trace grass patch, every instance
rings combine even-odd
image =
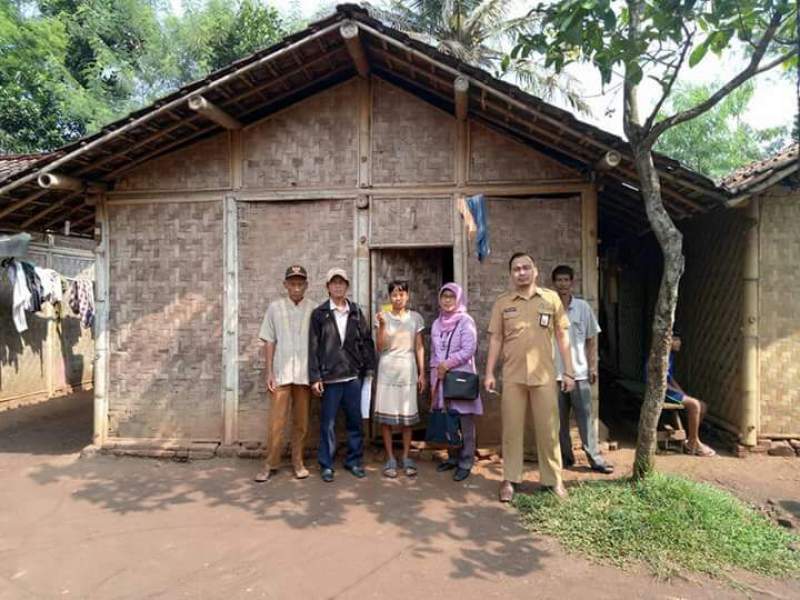
[[[555,537],[570,551],[623,567],[633,563],[645,563],[657,576],[666,577],[688,571],[718,576],[733,569],[742,569],[764,575],[800,577],[800,552],[791,547],[800,543],[800,537],[790,534],[773,523],[766,517],[728,493],[712,486],[670,475],[654,474],[645,481],[633,484],[628,480],[585,483],[571,489],[569,501],[560,502],[551,494],[515,495],[514,504],[528,529]]]

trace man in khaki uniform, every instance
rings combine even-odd
[[[533,258],[524,253],[515,253],[509,263],[513,289],[499,296],[493,307],[489,326],[490,340],[484,386],[491,393],[496,393],[495,368],[502,350],[503,359],[503,389],[501,411],[503,430],[502,436],[504,473],[499,492],[500,502],[508,502],[513,498],[514,485],[521,482],[523,467],[523,443],[526,406],[530,405],[534,420],[541,483],[561,498],[567,496],[561,478],[561,456],[559,439],[558,385],[553,357],[553,336],[565,366],[560,389],[570,393],[575,384],[568,333],[569,321],[557,292],[536,286],[538,272]]]
[[[265,343],[265,362],[266,386],[272,397],[268,423],[267,456],[263,469],[253,478],[258,482],[267,482],[280,463],[285,431],[291,409],[292,417],[292,430],[291,445],[293,470],[296,478],[305,479],[310,475],[303,462],[304,446],[308,428],[310,396],[308,372],[308,343],[310,319],[315,304],[304,296],[308,286],[306,269],[299,265],[292,265],[286,270],[284,282],[287,296],[270,303],[262,322],[259,336]]]

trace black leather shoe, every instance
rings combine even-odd
[[[605,464],[595,465],[591,465],[591,470],[594,471],[605,474],[612,474],[614,471],[614,466],[606,463]]]
[[[461,468],[460,467],[456,469],[453,477],[454,481],[459,482],[464,480],[470,476],[470,470]]]
[[[453,462],[448,461],[440,462],[436,469],[437,472],[445,472],[449,470],[455,469],[457,468],[457,464]]]
[[[328,468],[322,470],[321,475],[322,480],[327,483],[335,481],[334,480],[334,473],[332,469]]]
[[[362,466],[357,465],[350,467],[345,467],[355,477],[360,479],[366,477],[366,472]]]

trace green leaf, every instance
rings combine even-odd
[[[694,49],[690,54],[689,59],[689,66],[693,67],[700,63],[706,54],[708,50],[707,40],[701,44]]]

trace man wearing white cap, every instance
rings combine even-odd
[[[308,365],[309,377],[314,393],[322,396],[320,423],[320,443],[318,457],[323,481],[332,482],[334,478],[334,460],[336,448],[335,421],[340,408],[344,409],[346,419],[347,439],[347,452],[344,467],[359,479],[366,476],[363,466],[363,441],[361,409],[361,379],[373,373],[376,362],[375,348],[367,320],[357,304],[347,299],[349,280],[345,271],[339,267],[328,270],[326,278],[329,300],[317,307],[312,313],[309,334],[309,354]]]

